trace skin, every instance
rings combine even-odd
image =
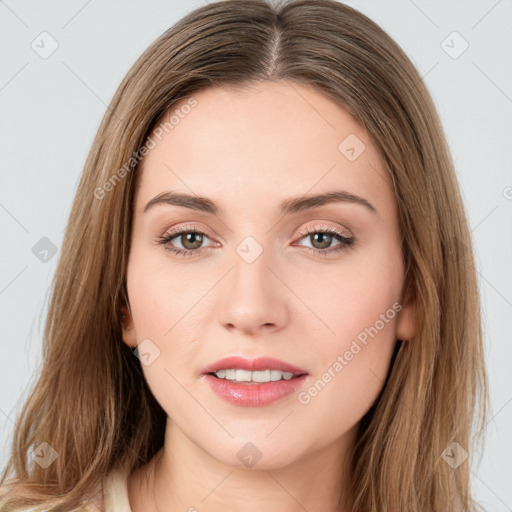
[[[134,220],[127,272],[128,306],[123,341],[133,348],[148,337],[161,352],[150,365],[141,365],[150,388],[168,416],[164,448],[147,464],[131,474],[127,483],[132,512],[175,510],[223,511],[228,510],[287,512],[309,510],[333,512],[340,494],[350,503],[347,491],[349,450],[354,446],[358,424],[381,391],[396,339],[408,340],[415,334],[414,303],[401,304],[404,272],[397,207],[391,181],[368,134],[346,111],[313,89],[285,82],[262,82],[242,92],[216,87],[193,94],[199,104],[144,157],[134,204]],[[374,324],[395,302],[403,306],[308,404],[299,403],[296,392],[264,407],[246,407],[229,404],[211,391],[200,371],[207,365],[229,355],[275,357],[309,371],[308,381],[300,390],[307,390],[348,350],[357,335]],[[340,202],[284,216],[276,210],[281,200],[335,190],[342,189],[367,199],[377,210],[377,215],[358,203]],[[209,197],[224,210],[216,215],[173,205],[160,204],[142,212],[149,201],[162,192],[169,190]],[[200,242],[187,242],[187,236],[178,235],[167,245],[196,252],[190,257],[176,256],[156,241],[172,229],[191,225],[206,234]],[[323,242],[300,232],[307,228],[321,234],[326,226],[356,239],[358,245],[324,256],[312,252],[313,247],[328,253],[341,245],[335,237]],[[247,263],[236,251],[237,246],[250,234],[264,251],[253,263]],[[350,134],[355,134],[366,146],[358,158],[351,162],[337,147]],[[263,455],[256,465],[247,468],[236,455],[250,441]]]

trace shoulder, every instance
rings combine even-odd
[[[106,475],[98,485],[93,493],[80,509],[80,512],[131,512],[128,496],[128,476],[126,472],[120,468],[114,468]],[[49,512],[39,506],[27,507],[23,506],[20,508],[13,509],[13,512]],[[6,490],[4,486],[0,486],[0,499],[6,494]]]

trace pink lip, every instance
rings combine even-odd
[[[236,356],[232,356],[219,360],[203,369],[201,373],[206,374],[213,373],[223,369],[244,369],[250,371],[267,370],[279,370],[285,372],[289,372],[298,375],[308,374],[308,372],[295,366],[277,359],[269,357],[262,357],[251,360]]]
[[[305,374],[289,380],[283,380],[264,383],[234,383],[225,379],[220,379],[213,375],[205,375],[204,377],[213,391],[222,398],[236,405],[252,407],[264,406],[282,398],[296,391],[301,387],[308,376]]]
[[[232,356],[219,360],[203,369],[202,374],[213,391],[227,401],[242,406],[254,407],[267,405],[296,391],[300,388],[308,377],[308,372],[298,367],[275,358],[263,357],[251,360],[236,356]],[[242,369],[250,371],[267,370],[278,370],[294,374],[298,376],[288,380],[273,381],[266,383],[234,383],[228,380],[218,378],[211,374],[223,369]]]

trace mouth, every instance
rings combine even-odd
[[[308,377],[308,372],[296,366],[278,359],[266,357],[251,360],[236,356],[232,356],[218,361],[204,368],[202,373],[210,387],[218,396],[236,405],[253,407],[267,405],[295,392],[303,386]]]

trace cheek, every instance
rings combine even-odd
[[[310,289],[308,302],[321,319],[321,324],[316,318],[311,320],[322,327],[308,330],[317,334],[309,340],[316,361],[315,372],[310,384],[298,398],[299,403],[303,405],[313,418],[324,419],[326,414],[335,422],[337,431],[348,429],[366,413],[376,399],[384,384],[396,341],[396,325],[398,314],[402,307],[399,302],[402,281],[400,252],[393,247],[386,247],[380,252],[373,252],[373,258],[361,258],[357,264],[347,266],[328,273],[315,276],[316,287]]]
[[[198,365],[197,358],[200,336],[198,329],[197,311],[201,310],[198,300],[205,293],[183,272],[171,272],[158,260],[150,253],[135,248],[130,256],[127,272],[127,286],[135,331],[140,352],[144,353],[142,347],[146,347],[151,356],[148,365],[141,356],[141,367],[146,381],[153,395],[170,417],[176,407],[186,409],[190,404],[190,396],[187,391],[197,379]]]
[[[391,301],[388,292],[380,295],[367,295],[359,300],[357,309],[340,303],[340,311],[337,317],[332,317],[330,321],[336,336],[328,334],[315,340],[314,352],[310,346],[308,351],[315,360],[315,367],[307,386],[296,396],[301,415],[310,429],[323,433],[323,442],[333,441],[356,425],[372,406],[384,385],[396,340],[395,335],[396,318],[401,306]]]
[[[169,345],[168,340],[175,338],[178,333],[187,332],[189,339],[191,334],[190,328],[195,325],[197,312],[201,310],[200,299],[207,294],[208,288],[206,280],[198,279],[197,273],[192,272],[192,267],[172,265],[162,255],[162,249],[150,248],[146,249],[135,246],[131,254],[127,271],[127,286],[134,323],[138,339],[150,338],[163,347]]]
[[[162,405],[181,401],[190,402],[190,397],[183,389],[195,385],[201,370],[201,343],[204,338],[204,326],[212,323],[215,310],[211,305],[211,289],[217,278],[214,274],[199,276],[193,265],[171,263],[156,249],[135,244],[131,253],[127,270],[127,286],[134,326],[138,344],[144,340],[151,340],[150,349],[155,351],[158,355],[151,364],[142,366],[148,384],[155,396]]]
[[[318,348],[322,347],[321,352],[332,355],[333,351],[345,350],[345,344],[370,328],[378,321],[379,339],[393,337],[395,328],[397,312],[393,307],[400,297],[403,279],[403,267],[400,248],[384,241],[373,244],[371,248],[359,251],[348,256],[338,264],[312,267],[299,273],[294,277],[290,274],[296,295],[302,298],[316,315],[309,314],[309,331],[316,334]],[[386,316],[384,324],[380,321],[382,315]]]

